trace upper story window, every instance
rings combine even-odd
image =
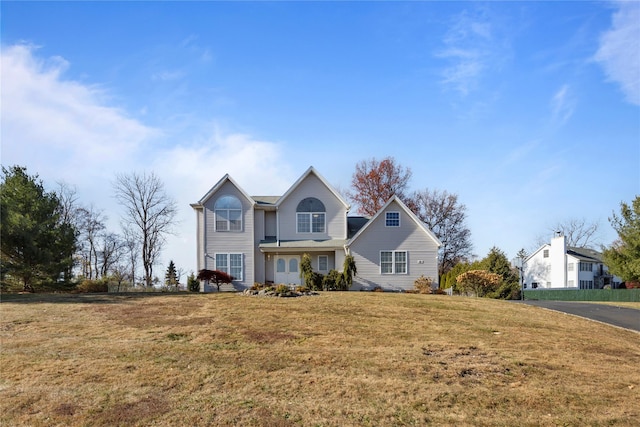
[[[297,218],[297,233],[325,233],[326,223],[326,212],[324,204],[316,198],[310,197],[302,200],[298,205],[296,210]]]
[[[548,258],[549,256],[549,251],[548,249],[544,249],[543,252],[543,258]]]
[[[215,227],[216,231],[242,231],[242,205],[239,199],[233,196],[227,195],[219,198],[216,202],[214,207],[215,213]]]
[[[580,262],[579,265],[579,270],[582,271],[589,271],[589,272],[593,271],[593,263],[585,262]]]
[[[386,227],[399,227],[400,225],[400,213],[398,212],[386,212],[386,216],[385,217],[386,221],[385,223]]]

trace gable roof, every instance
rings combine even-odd
[[[350,206],[346,200],[330,185],[322,175],[318,173],[316,169],[312,165],[303,174],[285,193],[275,204],[276,206],[280,206],[287,197],[306,179],[309,175],[314,174],[332,193],[343,205],[347,211],[350,210]]]
[[[438,248],[442,246],[442,242],[437,237],[399,198],[395,194],[384,205],[365,225],[350,239],[346,246],[350,246],[360,235],[364,233],[367,228],[385,211],[388,206],[394,202],[396,202],[401,208],[413,221],[417,226],[420,229],[437,244]]]
[[[570,255],[581,260],[592,262],[602,263],[602,254],[599,252],[592,249],[587,248],[573,247],[567,247],[567,255]]]
[[[550,247],[551,247],[549,243],[545,243],[536,250],[526,258],[525,259],[523,263],[526,263],[532,259],[537,254],[544,249],[550,249]]]
[[[253,205],[257,202],[245,192],[231,177],[227,172],[197,203],[191,204],[194,209],[202,207],[204,203],[210,199],[226,182],[229,182],[238,189],[243,196]]]

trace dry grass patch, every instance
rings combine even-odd
[[[257,426],[440,425],[634,425],[640,416],[637,404],[640,390],[640,339],[636,333],[529,306],[500,301],[439,296],[373,293],[325,293],[318,297],[285,299],[250,298],[232,294],[208,295],[67,296],[14,297],[0,305],[2,349],[0,393],[1,425],[253,425]]]

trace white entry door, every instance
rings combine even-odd
[[[300,271],[300,257],[296,255],[279,255],[275,257],[275,284],[292,284],[299,285],[301,284]]]

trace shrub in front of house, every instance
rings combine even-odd
[[[433,279],[422,275],[414,281],[414,288],[417,293],[424,294],[428,294],[432,293],[432,289]]]
[[[281,295],[286,294],[290,292],[290,287],[284,284],[280,284],[276,286],[275,291],[276,294]]]

